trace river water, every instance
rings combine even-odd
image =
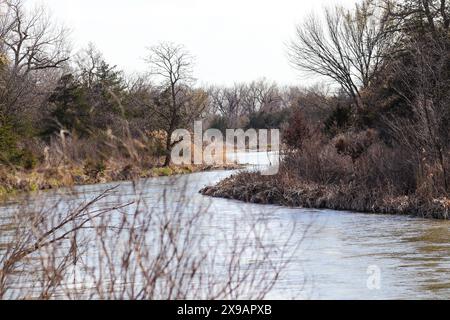
[[[214,224],[226,232],[236,231],[235,226],[246,220],[262,221],[269,226],[271,238],[275,247],[281,241],[283,235],[293,230],[290,246],[286,250],[292,249],[293,254],[268,298],[279,299],[450,299],[450,223],[446,221],[436,221],[404,216],[363,214],[359,213],[327,210],[317,210],[250,204],[224,199],[218,199],[202,196],[197,192],[204,186],[213,184],[231,175],[233,172],[216,171],[190,174],[175,178],[167,177],[148,179],[139,183],[138,189],[145,197],[148,202],[157,208],[160,195],[165,192],[167,199],[179,199],[181,191],[190,203],[184,210],[194,212],[196,207],[207,207],[207,212]],[[136,191],[136,186],[129,182],[100,185],[75,187],[76,199],[88,199],[108,187],[118,185],[118,191],[122,198],[132,197]],[[255,164],[265,164],[264,156],[254,154],[247,154],[238,157],[242,163]],[[63,190],[52,194],[56,199],[63,194]],[[9,211],[7,206],[0,209],[3,213]],[[197,232],[207,232],[205,228],[200,228]]]

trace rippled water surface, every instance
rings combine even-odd
[[[284,271],[269,298],[328,299],[450,299],[450,222],[427,220],[403,216],[373,215],[325,210],[316,210],[249,204],[223,199],[215,199],[202,196],[197,192],[204,186],[213,184],[232,174],[231,172],[204,172],[173,178],[163,177],[141,181],[135,189],[130,182],[101,185],[76,187],[76,199],[88,199],[108,187],[118,185],[118,191],[122,200],[134,196],[137,189],[145,197],[147,202],[157,207],[162,193],[165,193],[168,199],[179,199],[181,191],[190,201],[184,210],[191,211],[198,207],[207,205],[207,210],[211,223],[221,227],[225,232],[234,230],[237,222],[252,218],[261,218],[270,228],[271,239],[275,246],[283,234],[294,228],[292,243],[300,245]],[[264,160],[247,154],[242,161],[246,163],[259,163]],[[379,275],[379,288],[373,288],[371,280],[374,275]],[[57,193],[46,193],[47,197],[60,198],[62,190]],[[0,209],[3,215],[9,210],[7,206]],[[199,228],[198,232],[208,232],[208,228]]]

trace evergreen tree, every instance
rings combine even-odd
[[[46,136],[65,130],[83,136],[89,135],[91,128],[91,122],[90,109],[86,101],[85,91],[75,79],[72,74],[62,76],[59,83],[48,100],[50,107],[50,115],[43,133]]]

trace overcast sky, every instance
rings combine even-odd
[[[168,41],[184,44],[196,58],[195,75],[200,83],[231,84],[235,82],[248,81],[264,77],[282,84],[302,84],[307,80],[289,66],[286,56],[286,43],[293,37],[296,25],[307,15],[313,11],[320,11],[323,6],[339,3],[350,6],[355,0],[190,0],[29,0],[30,5],[40,1],[50,8],[54,17],[72,30],[72,41],[76,50],[92,42],[102,51],[108,62],[128,72],[142,72],[147,67],[143,61],[147,47],[154,45],[161,41]]]

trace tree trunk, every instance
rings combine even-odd
[[[168,132],[167,134],[168,134],[166,142],[166,155],[164,163],[164,165],[162,166],[166,167],[170,165],[171,161],[171,140],[172,132]]]

